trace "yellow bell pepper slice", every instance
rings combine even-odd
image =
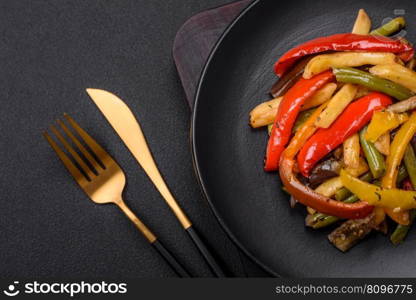
[[[383,188],[394,188],[396,181],[399,167],[405,152],[407,146],[410,141],[416,132],[416,112],[413,112],[409,119],[403,124],[395,136],[392,143],[391,142],[390,153],[387,157],[386,162],[386,172],[381,181]]]
[[[398,189],[383,189],[377,186],[360,180],[354,177],[344,170],[341,170],[340,174],[341,180],[343,185],[353,193],[361,200],[366,202],[374,206],[394,209],[398,211],[402,210],[406,210],[416,208],[416,191],[410,191]]]
[[[365,139],[373,143],[377,141],[379,137],[393,129],[397,127],[408,120],[408,116],[405,112],[400,114],[387,111],[378,111],[373,114],[372,119],[368,127],[367,131],[365,135]]]

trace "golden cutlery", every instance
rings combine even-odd
[[[171,266],[177,274],[183,277],[189,277],[188,273],[161,243],[151,231],[128,207],[123,200],[122,193],[125,186],[126,179],[123,171],[114,159],[88,134],[68,115],[64,114],[66,119],[69,124],[82,139],[89,149],[89,151],[62,120],[56,121],[67,137],[67,140],[55,126],[50,126],[50,129],[71,156],[73,160],[66,154],[47,132],[42,133],[57,155],[78,184],[91,200],[98,204],[103,204],[112,203],[117,205],[134,224],[147,240],[162,256]],[[75,147],[71,146],[71,142]]]
[[[196,246],[216,276],[221,277],[225,277],[224,273],[206,246],[193,227],[191,222],[179,205],[171,193],[159,171],[152,155],[141,128],[137,120],[127,105],[117,96],[109,92],[104,90],[88,88],[86,91],[117,133],[153,183],[156,187],[183,227],[189,235]]]

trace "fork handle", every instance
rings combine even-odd
[[[215,259],[207,247],[198,234],[192,226],[191,226],[187,228],[186,229],[187,234],[188,233],[191,238],[191,239],[198,249],[210,267],[215,276],[221,278],[226,276],[224,272]]]
[[[162,243],[158,241],[157,237],[153,233],[130,209],[121,199],[115,203],[119,206],[119,207],[125,214],[135,225],[139,230],[146,238],[148,241],[159,253],[178,275],[182,277],[190,277],[189,273],[183,268],[169,251],[164,247]]]
[[[160,241],[156,239],[152,244],[152,245],[159,253],[171,267],[180,277],[187,278],[191,277],[190,275],[180,264],[173,256],[163,245]]]

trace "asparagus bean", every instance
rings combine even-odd
[[[364,86],[370,89],[375,91],[379,91],[391,96],[399,100],[404,100],[410,98],[413,94],[410,90],[398,84],[371,74],[367,72],[352,68],[332,68],[338,82],[350,83],[357,84]]]
[[[376,29],[370,32],[371,35],[375,35],[388,36],[400,30],[404,27],[405,27],[406,23],[405,19],[402,17],[398,17],[393,19],[387,23]]]
[[[384,175],[384,173],[386,169],[384,158],[382,154],[375,148],[374,144],[373,144],[365,139],[365,134],[367,127],[366,127],[360,131],[360,140],[361,146],[365,155],[372,175],[375,179],[379,178]]]

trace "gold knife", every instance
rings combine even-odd
[[[214,274],[219,277],[225,277],[224,273],[198,234],[193,227],[191,222],[179,205],[171,193],[159,171],[146,141],[145,137],[137,120],[127,105],[117,96],[109,92],[104,90],[88,88],[86,91],[102,113],[117,133],[153,183],[175,215],[211,268]]]

